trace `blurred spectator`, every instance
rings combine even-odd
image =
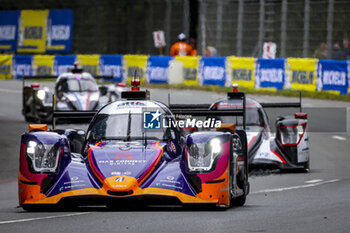
[[[332,59],[337,60],[342,60],[343,58],[343,52],[338,42],[336,42],[335,44],[334,42],[332,53]]]
[[[212,57],[217,56],[217,52],[216,48],[212,47],[213,46],[209,46],[206,48],[205,55],[205,56],[210,57]]]
[[[191,45],[186,42],[186,35],[183,33],[182,33],[178,35],[178,42],[174,43],[171,48],[170,51],[170,56],[190,56],[191,54],[192,49]]]
[[[328,54],[328,50],[327,45],[325,42],[323,42],[321,43],[319,48],[315,50],[314,57],[314,58],[323,59],[327,59]]]
[[[348,39],[344,39],[343,42],[343,59],[346,60],[350,60],[350,47]]]
[[[191,56],[197,56],[196,41],[194,38],[190,38],[189,41],[189,43],[191,46],[192,47]]]

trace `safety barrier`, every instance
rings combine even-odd
[[[229,86],[233,83],[238,83],[241,87],[254,88],[268,88],[272,90],[293,90],[316,91],[328,91],[339,94],[349,94],[349,61],[321,60],[310,58],[283,58],[271,59],[240,57],[181,57],[133,55],[12,55],[2,54],[0,58],[0,79],[21,79],[23,74],[27,76],[41,76],[59,75],[65,72],[74,62],[78,62],[85,70],[93,75],[112,76],[115,83],[129,80],[135,76],[148,83],[182,83],[186,85],[210,85]]]

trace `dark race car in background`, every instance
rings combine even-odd
[[[47,77],[23,77],[23,107],[22,112],[26,120],[26,121],[43,122],[49,122],[52,120],[53,98],[53,94],[55,94],[56,110],[61,111],[88,111],[97,110],[106,104],[120,99],[121,92],[125,89],[125,84],[121,83],[116,86],[112,84],[108,85],[98,85],[92,75],[76,67],[68,72],[64,73],[57,77],[54,88],[53,89],[45,86],[41,88],[39,83],[33,83],[29,85],[25,85],[25,79],[41,79]]]

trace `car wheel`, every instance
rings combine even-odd
[[[234,198],[233,201],[232,205],[235,206],[243,206],[245,204],[246,200],[246,193],[244,192],[245,193],[241,196]]]
[[[309,161],[308,161],[303,170],[305,173],[311,172],[310,171],[310,166]]]
[[[248,190],[249,186],[247,184],[246,177],[245,179],[244,177],[242,186],[243,188],[243,194],[241,196],[233,198],[231,201],[233,203],[230,205],[235,206],[242,206],[244,205],[246,201],[246,197],[249,191]]]

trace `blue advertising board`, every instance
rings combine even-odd
[[[146,76],[146,81],[149,83],[168,83],[169,73],[169,63],[173,58],[169,56],[150,56],[148,59],[147,63]]]
[[[48,20],[47,26],[46,47],[46,53],[66,52],[70,52],[72,48],[72,43],[73,21],[73,11],[69,9],[62,10],[50,10]]]
[[[123,78],[123,56],[121,55],[101,55],[99,61],[99,75],[104,76],[113,76],[113,81],[116,82],[122,82]]]
[[[319,80],[317,84],[317,89],[320,90],[339,91],[340,94],[347,94],[348,86],[348,62],[346,61],[323,60],[322,60],[318,60],[317,71],[317,76]]]
[[[57,76],[58,76],[63,73],[67,72],[68,67],[69,68],[72,68],[74,65],[75,60],[76,62],[76,55],[57,55],[55,56],[54,65],[54,75]]]
[[[26,76],[31,76],[33,72],[32,69],[32,64],[33,56],[31,55],[15,55],[13,58],[13,77],[18,79],[23,77],[23,73]]]
[[[226,58],[224,57],[204,57],[200,60],[199,67],[199,76],[200,84],[203,85],[217,85],[224,86],[225,84],[226,78],[226,74],[225,70],[226,66]]]
[[[0,11],[0,51],[10,51],[12,52],[16,51],[17,47],[18,25],[19,18],[20,16],[20,11]]]
[[[259,58],[258,60],[257,58],[256,71],[256,77],[257,87],[274,88],[278,90],[282,90],[284,86],[285,80],[285,59],[278,59],[280,58],[273,59],[269,59]]]

